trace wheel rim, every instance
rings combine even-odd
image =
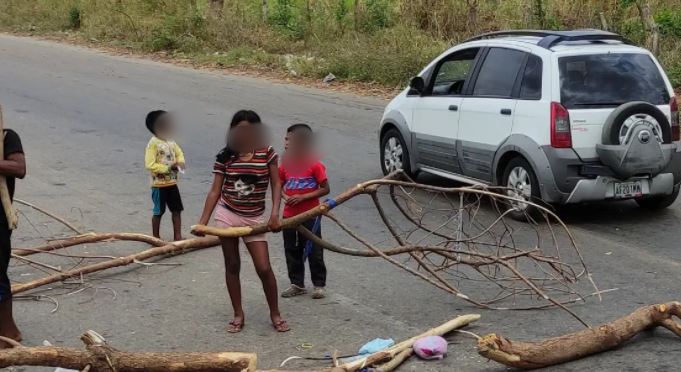
[[[507,182],[507,195],[515,199],[518,199],[526,201],[530,201],[532,196],[532,184],[530,174],[525,168],[519,166],[513,168],[509,174]],[[528,208],[528,204],[513,200],[510,202],[514,210],[520,211],[524,211]]]
[[[384,149],[384,165],[386,170],[390,173],[403,169],[403,155],[404,151],[401,142],[395,137],[391,137],[385,142]]]
[[[650,115],[646,114],[635,114],[624,120],[619,132],[619,144],[626,144],[630,142],[633,128],[640,124],[644,125],[649,128],[659,143],[663,143],[662,130],[658,121]]]

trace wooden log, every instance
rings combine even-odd
[[[399,174],[390,175],[380,180],[374,180],[361,183],[345,191],[336,197],[333,202],[325,201],[315,208],[309,210],[294,217],[283,219],[281,224],[281,228],[295,228],[304,222],[324,214],[335,207],[361,194],[365,194],[373,191],[372,186],[383,181],[397,178],[401,175]],[[258,224],[258,225],[239,227],[220,228],[201,225],[196,225],[192,226],[192,231],[199,234],[216,236],[228,238],[233,238],[251,235],[256,235],[271,232],[267,224]]]
[[[0,201],[2,205],[10,230],[15,230],[18,224],[18,219],[15,211],[13,208],[11,199],[8,188],[7,183],[6,177],[4,175],[0,175]],[[2,108],[0,105],[0,132],[1,136],[0,145],[0,160],[4,160],[4,125]]]
[[[535,342],[529,342],[513,341],[495,334],[488,335],[479,340],[478,347],[479,354],[487,358],[511,367],[523,369],[532,369],[545,367],[568,362],[618,347],[639,333],[648,329],[658,327],[665,327],[681,338],[681,323],[674,321],[672,317],[681,318],[681,303],[677,302],[660,304],[643,307],[628,315],[595,328],[591,328],[562,336]]]
[[[158,372],[170,371],[175,372],[256,372],[257,358],[255,354],[247,353],[220,352],[214,353],[167,353],[125,352],[112,348],[95,332],[89,331],[80,338],[85,342],[86,346],[85,350],[61,347],[14,347],[0,352],[0,368],[15,366],[34,366],[57,367],[80,370],[88,369],[92,372],[131,372],[135,371]]]
[[[12,251],[16,256],[26,256],[44,252],[48,252],[77,245],[102,242],[107,241],[135,241],[145,243],[155,247],[161,247],[170,244],[170,243],[148,235],[133,233],[90,233],[53,241],[45,245],[32,248],[17,248]]]
[[[62,281],[71,278],[117,267],[124,266],[137,262],[143,261],[153,257],[172,254],[185,253],[196,250],[214,247],[219,245],[221,241],[216,237],[203,237],[190,239],[169,243],[163,246],[151,248],[141,252],[131,255],[117,258],[82,267],[79,267],[22,284],[16,284],[12,286],[12,293],[17,294],[23,292],[49,284]]]

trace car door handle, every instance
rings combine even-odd
[[[501,109],[500,113],[503,115],[510,115],[512,114],[512,110],[510,109]]]
[[[458,106],[456,105],[450,105],[448,109],[451,111],[458,111]]]

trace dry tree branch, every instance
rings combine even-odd
[[[494,309],[534,309],[545,308],[549,305],[561,308],[588,327],[580,317],[564,305],[584,299],[575,286],[585,274],[594,288],[593,293],[601,293],[595,285],[573,236],[565,224],[548,208],[529,202],[525,202],[541,212],[547,228],[530,224],[518,226],[511,224],[506,218],[508,211],[498,205],[513,202],[524,202],[494,191],[502,190],[482,187],[442,187],[415,183],[398,172],[385,178],[361,183],[345,191],[334,200],[328,201],[301,215],[282,221],[283,228],[296,228],[317,245],[341,254],[365,257],[380,257],[415,276],[447,292],[483,308]],[[328,213],[331,209],[362,195],[370,196],[380,219],[398,245],[394,247],[379,247],[362,237],[350,227]],[[351,238],[365,248],[361,249],[346,248],[316,237],[299,224],[303,221],[325,215],[331,219]],[[247,227],[225,228],[194,226],[194,230],[208,235],[232,237],[269,232],[265,224]],[[461,289],[460,281],[489,283],[498,290],[494,295],[486,299],[477,292]],[[534,245],[520,246],[519,231],[527,228],[536,239]],[[382,189],[388,189],[391,205],[398,213],[392,213],[383,205],[380,197]],[[513,307],[490,306],[506,299],[514,301]],[[482,205],[487,199],[492,202],[492,216]],[[519,304],[520,297],[541,303]],[[407,255],[407,262],[394,259],[394,255]],[[401,224],[394,221],[395,216],[405,218]]]
[[[27,206],[35,210],[40,212],[49,217],[59,222],[77,234],[84,234],[80,230],[64,219],[33,204],[23,200],[19,199],[15,199],[14,202]]]
[[[89,331],[80,337],[86,346],[85,350],[70,348],[49,346],[35,347],[25,347],[17,343],[2,339],[2,341],[10,343],[13,347],[0,352],[0,368],[12,366],[34,366],[57,367],[81,370],[87,369],[94,372],[130,372],[137,371],[160,372],[172,371],[181,372],[208,372],[212,371],[255,372],[257,360],[256,354],[223,352],[211,353],[158,353],[126,352],[118,351],[107,344],[103,337],[93,331]]]
[[[602,293],[595,285],[572,235],[563,222],[547,208],[527,202],[544,213],[545,222],[554,222],[558,229],[553,226],[546,228],[529,224],[512,224],[505,219],[507,212],[498,205],[518,200],[482,187],[458,187],[450,188],[418,184],[397,173],[384,178],[360,183],[337,196],[302,214],[282,221],[282,228],[297,228],[317,245],[340,254],[364,257],[379,257],[438,288],[482,308],[491,309],[541,309],[553,306],[561,308],[586,325],[577,314],[564,305],[585,300],[576,286],[582,276],[587,275],[594,289],[586,293]],[[80,244],[118,240],[137,241],[147,243],[155,247],[136,254],[74,268],[27,283],[14,285],[13,292],[18,293],[56,282],[80,277],[94,272],[141,262],[148,258],[220,245],[218,237],[239,237],[270,232],[266,224],[259,225],[225,228],[193,226],[193,232],[214,236],[169,243],[141,234],[119,233],[87,234],[52,242],[40,247],[15,250],[15,254],[20,256],[51,251]],[[363,195],[370,197],[381,221],[398,245],[391,247],[381,247],[364,238],[352,228],[330,214],[329,210]],[[346,248],[314,236],[301,225],[305,221],[324,215],[333,220],[353,240],[361,245],[362,249]],[[534,242],[521,244],[520,234],[524,229],[530,237],[536,237]],[[390,205],[384,205],[382,198],[389,194]],[[501,306],[501,301],[511,301],[513,306]],[[491,200],[492,211],[482,205]],[[486,282],[489,290],[479,287]],[[406,259],[397,259],[398,254]],[[79,257],[86,260],[94,257]]]
[[[525,369],[541,368],[571,361],[590,355],[615,348],[623,344],[639,333],[650,328],[664,327],[681,338],[681,323],[673,320],[674,317],[681,320],[681,303],[677,302],[660,304],[643,307],[626,316],[605,324],[566,335],[535,342],[529,342],[513,341],[495,334],[488,335],[479,340],[478,347],[479,354],[487,358],[511,367]]]
[[[185,253],[196,250],[214,247],[219,245],[219,239],[215,237],[205,237],[185,240],[166,244],[164,246],[151,248],[133,255],[122,257],[118,257],[110,260],[68,270],[29,282],[21,284],[16,284],[12,286],[12,293],[15,294],[23,292],[49,284],[66,280],[70,278],[77,277],[104,270],[140,262],[153,257],[175,254]]]

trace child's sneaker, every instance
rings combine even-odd
[[[324,287],[315,287],[312,294],[312,298],[315,299],[322,299],[326,297],[326,292]]]
[[[307,290],[306,289],[293,284],[292,283],[290,287],[289,288],[282,292],[281,296],[284,298],[288,298],[297,296],[307,294]]]

